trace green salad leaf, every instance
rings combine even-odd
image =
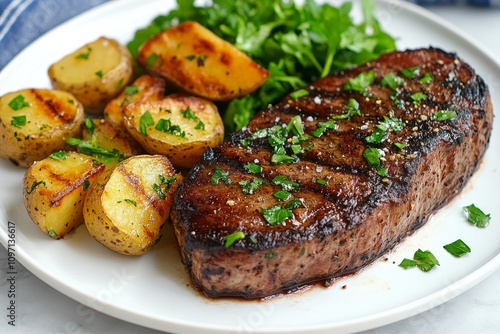
[[[352,3],[347,2],[337,6],[318,3],[314,0],[306,0],[300,5],[293,1],[279,0],[214,0],[204,5],[197,5],[194,0],[177,0],[177,7],[164,15],[159,15],[147,26],[136,31],[135,36],[127,45],[133,56],[137,56],[139,48],[147,39],[163,30],[189,20],[198,22],[223,39],[231,43],[270,71],[270,75],[266,83],[253,93],[220,106],[227,133],[238,130],[245,126],[257,111],[312,82],[336,70],[346,69],[377,58],[384,53],[395,50],[395,39],[383,30],[375,17],[375,0],[362,0],[362,19],[359,23],[351,18]]]

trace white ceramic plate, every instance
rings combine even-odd
[[[106,249],[92,239],[84,227],[79,227],[70,239],[55,241],[42,234],[30,220],[22,203],[21,184],[24,170],[16,167],[6,161],[0,161],[0,240],[5,247],[9,238],[8,221],[15,222],[15,251],[18,259],[27,269],[56,289],[83,304],[110,315],[143,326],[170,332],[203,333],[240,332],[273,333],[281,332],[344,333],[369,329],[400,320],[441,304],[476,284],[500,266],[500,226],[494,219],[499,216],[500,181],[496,169],[500,162],[497,154],[500,141],[497,121],[488,152],[479,170],[462,193],[420,230],[387,256],[387,260],[380,260],[357,275],[340,279],[330,288],[316,287],[304,292],[260,302],[249,302],[230,300],[209,300],[191,288],[189,279],[180,262],[173,237],[167,237],[149,254],[136,258],[121,256]],[[161,0],[121,0],[111,2],[74,19],[45,35],[17,56],[0,74],[0,95],[14,90],[31,87],[42,88],[51,87],[46,72],[50,64],[81,45],[102,35],[115,38],[124,43],[130,40],[136,28],[144,26],[156,16],[166,12],[174,4]],[[398,48],[433,46],[456,52],[476,69],[490,85],[496,110],[500,110],[500,84],[493,79],[500,77],[500,65],[474,42],[426,11],[403,1],[378,3],[378,17],[385,29],[398,38]],[[405,257],[411,257],[417,248],[432,250],[442,264],[427,274],[417,270],[404,270],[396,265]],[[492,215],[494,221],[485,229],[478,229],[465,221],[461,208],[473,203]],[[453,258],[441,247],[461,237],[472,249],[472,253],[460,259]]]

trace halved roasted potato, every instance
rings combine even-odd
[[[55,239],[60,239],[83,222],[83,205],[89,187],[104,170],[105,166],[97,162],[90,157],[76,152],[59,151],[44,159],[36,162],[26,171],[23,181],[23,201],[29,215],[42,231]]]
[[[84,116],[84,108],[72,94],[57,90],[25,89],[5,94],[0,97],[0,157],[11,160],[14,164],[25,167],[29,166],[35,161],[44,159],[54,152],[67,148],[66,140],[71,137],[75,137],[81,135],[81,126]]]
[[[133,66],[132,57],[128,49],[120,44],[115,40],[102,37],[83,46],[50,66],[48,70],[48,74],[54,88],[72,93],[82,104],[88,113],[97,114],[102,112],[105,106],[110,100],[118,95],[122,90],[133,78],[134,71]]]
[[[211,102],[201,98],[177,94],[172,94],[161,100],[143,103],[135,103],[124,109],[126,128],[149,154],[165,154],[176,167],[189,168],[201,160],[202,153],[209,147],[214,147],[222,143],[224,136],[224,127],[216,106]]]
[[[129,255],[141,255],[150,251],[161,236],[162,228],[169,216],[174,192],[182,178],[180,174],[176,174],[172,165],[166,157],[158,155],[142,155],[132,157],[120,163],[112,170],[105,172],[90,188],[84,206],[84,215],[85,223],[90,234],[100,243],[118,253]]]
[[[94,157],[101,162],[105,163],[108,169],[113,167],[120,162],[129,157],[145,153],[141,145],[127,133],[122,131],[117,130],[114,126],[102,119],[92,119],[86,118],[84,121],[82,137],[84,145],[77,145],[80,152],[90,155]]]
[[[128,86],[125,87],[121,93],[107,104],[104,110],[104,119],[118,130],[124,130],[123,121],[123,116],[122,112],[125,107],[132,103],[140,103],[148,101],[160,100],[164,97],[165,89],[165,80],[161,78],[145,74],[139,77],[132,83]]]
[[[137,59],[139,63],[151,73],[162,77],[186,92],[206,98],[213,101],[227,101],[248,94],[262,85],[268,77],[269,72],[231,44],[220,38],[197,22],[187,21],[177,26],[167,29],[151,38],[141,46]]]

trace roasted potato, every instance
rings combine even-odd
[[[16,165],[28,167],[35,161],[44,159],[52,153],[67,148],[66,140],[71,137],[79,136],[81,132],[81,126],[84,116],[84,110],[82,106],[72,94],[56,90],[26,89],[5,94],[0,97],[0,156],[10,160]]]
[[[60,239],[83,222],[83,210],[84,200],[89,187],[104,170],[106,166],[96,162],[91,157],[75,152],[59,151],[44,159],[36,162],[26,171],[23,181],[23,201],[29,215],[42,231],[55,239]]]
[[[168,219],[175,189],[181,181],[181,174],[176,174],[172,165],[166,157],[157,155],[153,156],[141,155],[129,158],[120,163],[112,170],[106,171],[90,188],[84,206],[84,220],[90,234],[100,243],[118,253],[129,255],[140,255],[148,253],[161,236],[162,227]]]
[[[216,146],[222,143],[224,136],[224,127],[216,106],[211,102],[201,98],[177,94],[172,94],[161,100],[131,105],[124,109],[125,123],[127,129],[149,154],[159,154],[166,155],[175,166],[181,168],[189,168],[201,160],[202,155],[206,148]]]
[[[106,164],[108,169],[113,167],[121,161],[129,157],[145,153],[141,145],[127,133],[119,131],[112,125],[103,119],[92,119],[86,118],[83,125],[82,138],[85,143],[90,143],[91,147],[87,145],[79,146],[80,152],[93,156],[98,160]]]
[[[160,100],[164,97],[165,89],[165,81],[161,78],[145,74],[139,77],[132,83],[128,86],[125,87],[121,94],[109,102],[104,109],[104,119],[118,130],[124,130],[122,110],[131,103],[140,103],[148,101]]]
[[[72,93],[82,104],[87,112],[93,114],[101,114],[105,106],[110,100],[118,95],[122,90],[133,78],[134,73],[132,57],[128,49],[112,39],[101,37],[100,38],[83,46],[77,50],[61,59],[49,67],[48,72],[53,87]]]
[[[223,40],[198,23],[189,21],[163,31],[149,39],[141,46],[137,59],[139,63],[151,73],[165,78],[168,82],[180,88],[184,91],[214,101],[227,101],[248,94],[262,85],[269,76],[269,72],[231,44]]]

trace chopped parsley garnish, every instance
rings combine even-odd
[[[227,248],[234,244],[237,240],[243,239],[245,238],[245,234],[241,231],[238,231],[223,237],[223,238],[225,242],[224,244],[225,248]]]
[[[94,134],[95,128],[95,123],[90,119],[85,117],[84,122],[85,127],[91,136]]]
[[[29,107],[30,105],[29,103],[25,101],[25,97],[22,95],[18,95],[8,103],[8,106],[14,110],[17,111],[25,107]]]
[[[299,90],[292,92],[290,95],[291,98],[296,101],[302,97],[309,95],[309,92],[305,89],[299,89]]]
[[[291,197],[291,193],[285,190],[279,190],[273,194],[274,197],[282,201],[286,201],[287,200]]]
[[[54,160],[62,161],[68,158],[70,156],[64,151],[59,151],[57,152],[51,153],[49,157]]]
[[[129,96],[136,94],[140,91],[139,90],[138,86],[126,86],[124,90],[126,95]]]
[[[207,57],[206,55],[202,55],[198,56],[194,55],[189,55],[185,58],[190,61],[191,61],[195,59],[197,60],[197,66],[200,67],[204,66],[205,65],[205,61]]]
[[[271,251],[272,252],[268,252],[263,256],[267,259],[271,259],[276,257],[276,254],[275,253]]]
[[[304,131],[301,117],[299,116],[301,115],[297,115],[293,117],[292,118],[287,125],[287,129],[289,133],[290,131],[295,135],[300,136],[304,134]]]
[[[17,128],[21,128],[26,125],[26,117],[25,115],[21,115],[19,116],[13,116],[11,121],[11,125]]]
[[[435,265],[439,266],[439,263],[435,256],[428,250],[424,251],[419,249],[414,253],[413,259],[408,259],[406,258],[398,265],[406,269],[417,266],[420,270],[427,272],[431,270]]]
[[[286,208],[290,210],[292,210],[300,207],[304,205],[303,204],[299,199],[292,199],[286,204]]]
[[[155,67],[154,66],[159,56],[155,53],[153,53],[146,59],[147,66],[151,67]]]
[[[122,201],[117,201],[117,203],[121,203],[123,202],[133,205],[135,207],[137,207],[137,202],[133,200],[129,199],[125,199]]]
[[[348,119],[355,116],[362,116],[362,114],[360,110],[359,109],[359,103],[354,98],[350,98],[345,108],[347,112],[343,114],[339,115],[333,115],[332,114],[331,119],[336,120],[341,120]]]
[[[187,138],[185,132],[181,130],[180,126],[172,123],[170,119],[165,119],[161,118],[163,119],[159,119],[155,127],[156,130],[176,136],[183,138]]]
[[[285,154],[286,153],[274,153],[271,157],[271,163],[274,165],[282,164],[287,163],[297,162],[298,161],[298,157]]]
[[[383,78],[381,82],[381,86],[385,87],[389,87],[391,90],[396,91],[398,87],[402,86],[405,82],[404,79],[398,76],[395,73],[391,72],[386,75]]]
[[[377,172],[380,176],[386,176],[387,174],[387,169],[386,169],[381,166],[381,162],[380,157],[384,156],[383,155],[383,151],[377,148],[373,148],[369,147],[364,150],[363,155],[369,164],[371,166],[376,168]]]
[[[432,121],[433,120],[440,121],[446,121],[455,119],[457,117],[457,113],[453,111],[447,110],[440,110],[437,112],[433,112],[431,116]]]
[[[406,68],[401,70],[401,73],[407,78],[411,79],[415,79],[419,74],[420,73],[419,68],[418,66],[411,66],[413,67]]]
[[[328,181],[323,179],[317,179],[316,182],[317,184],[325,186],[328,185]]]
[[[432,82],[433,82],[434,78],[432,74],[428,72],[426,72],[422,78],[419,79],[420,83],[424,84],[428,84]]]
[[[417,92],[411,95],[411,98],[416,106],[420,105],[420,102],[426,98],[427,98],[427,95],[421,92]]]
[[[277,204],[272,207],[268,209],[262,209],[262,213],[264,217],[265,220],[271,225],[275,225],[281,223],[287,219],[293,217],[293,213],[290,209],[284,208]]]
[[[100,70],[94,73],[100,78],[102,78],[104,74],[103,74],[102,70]]]
[[[46,185],[45,181],[37,181],[33,183],[29,191],[27,189],[27,194],[31,194],[35,189],[37,187],[40,185],[42,185],[46,187]]]
[[[83,154],[93,157],[100,161],[107,162],[117,159],[121,161],[125,159],[124,155],[115,149],[111,151],[102,147],[96,145],[90,141],[85,141],[81,139],[77,138],[69,138],[66,142],[72,146],[77,146],[78,150]]]
[[[50,230],[46,233],[49,233],[47,234],[53,238],[58,236],[58,235],[54,230]]]
[[[297,162],[299,159],[297,155],[305,150],[300,145],[310,139],[306,135],[305,137],[302,121],[300,115],[296,115],[289,121],[287,125],[278,125],[278,124],[268,128],[257,130],[254,133],[239,142],[246,148],[253,140],[267,138],[267,141],[274,151],[271,157],[271,163],[275,165],[280,164]]]
[[[153,118],[150,112],[148,111],[145,112],[145,113],[141,115],[139,123],[140,127],[140,133],[145,136],[147,136],[147,127],[149,126],[153,126],[155,123]]]
[[[195,129],[201,130],[205,130],[205,125],[197,115],[188,107],[187,109],[183,110],[180,111],[181,114],[186,118],[194,121],[197,122]]]
[[[362,72],[355,77],[349,79],[344,85],[344,89],[350,91],[355,91],[360,93],[364,95],[366,95],[367,90],[372,83],[373,83],[375,79],[375,75],[373,71],[368,71],[370,72]]]
[[[446,245],[442,247],[445,249],[451,254],[456,257],[460,257],[466,254],[471,252],[471,250],[468,245],[467,245],[460,239],[459,239],[454,242]]]
[[[259,188],[265,184],[267,183],[264,179],[256,178],[255,178],[251,180],[243,180],[239,182],[239,184],[242,188],[243,193],[246,194],[254,194]]]
[[[384,116],[384,120],[379,122],[376,126],[374,130],[370,135],[365,138],[365,141],[369,143],[379,143],[383,142],[386,138],[387,132],[391,130],[394,131],[402,131],[404,124],[404,122],[397,118],[391,118],[387,116]]]
[[[262,172],[262,167],[257,164],[253,162],[249,162],[242,167],[250,173],[257,174]]]
[[[468,221],[478,227],[482,228],[486,227],[489,223],[491,218],[490,214],[486,214],[480,209],[473,204],[470,205],[463,208],[463,209]]]
[[[407,145],[404,143],[397,142],[393,144],[395,145],[395,146],[400,149],[404,149]]]
[[[171,176],[167,177],[161,174],[158,175],[160,182],[159,184],[155,183],[153,184],[153,188],[157,194],[162,200],[166,198],[166,194],[168,191],[172,186],[176,180],[175,176]]]
[[[83,189],[84,191],[88,189],[90,185],[90,181],[87,179],[84,180]]]
[[[272,183],[275,185],[279,185],[284,190],[290,191],[298,189],[299,185],[297,182],[291,181],[285,176],[280,175],[273,178]]]
[[[83,52],[78,54],[75,58],[78,59],[83,59],[87,60],[89,58],[90,54],[90,53],[92,50],[92,48],[88,47],[86,53]]]
[[[317,125],[317,129],[311,131],[311,135],[312,135],[317,138],[321,137],[326,131],[327,130],[335,130],[339,127],[338,126],[333,120],[329,120],[325,122],[318,122]]]
[[[231,181],[229,177],[229,172],[225,171],[221,168],[219,166],[215,166],[215,170],[211,178],[212,185],[213,184],[218,184],[219,180],[220,180],[226,184],[230,184],[232,182]]]

